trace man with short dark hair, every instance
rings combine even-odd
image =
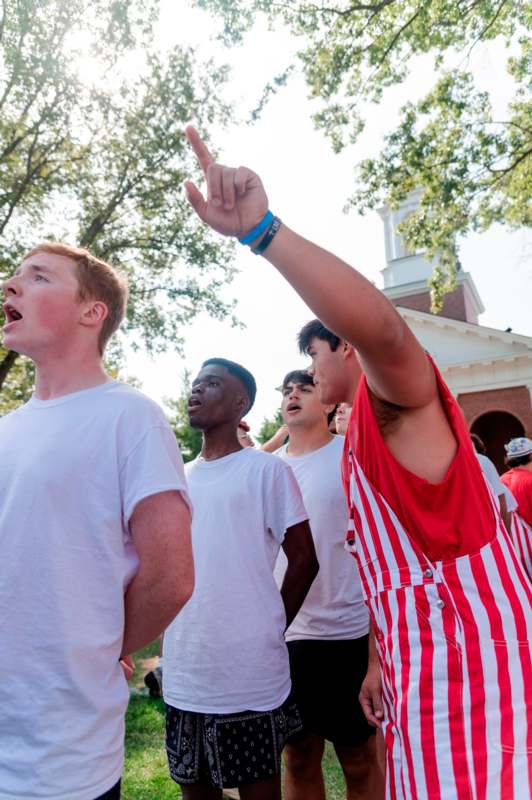
[[[222,797],[222,788],[239,786],[241,800],[280,800],[280,756],[287,737],[301,727],[297,710],[289,696],[291,688],[288,655],[282,634],[297,613],[319,568],[301,494],[291,470],[280,459],[250,447],[243,448],[237,437],[238,423],[252,406],[257,386],[249,370],[234,362],[219,358],[206,360],[192,385],[188,408],[191,425],[204,433],[201,455],[186,467],[194,511],[192,533],[196,570],[196,589],[183,617],[179,615],[164,634],[164,697],[167,704],[167,750],[171,777],[180,785],[184,800],[209,800]],[[288,558],[288,567],[280,593],[272,573],[281,546]]]
[[[383,793],[382,777],[376,762],[374,729],[367,724],[358,700],[358,694],[367,670],[369,617],[356,569],[344,547],[348,518],[340,467],[344,439],[329,432],[329,420],[334,415],[335,405],[322,405],[312,377],[305,370],[295,370],[286,375],[282,384],[282,415],[289,434],[289,442],[276,452],[292,469],[301,488],[321,569],[298,614],[285,634],[289,653],[294,698],[301,713],[304,730],[289,741],[285,749],[285,800],[325,800],[325,791],[321,764],[326,740],[331,741],[343,770],[348,800],[377,800]],[[281,582],[287,560],[280,554],[276,568],[276,579]]]
[[[532,727],[531,654],[527,644],[531,635],[531,584],[516,557],[474,453],[462,412],[437,369],[388,298],[357,270],[292,230],[269,210],[267,195],[259,175],[245,167],[232,168],[216,163],[195,129],[186,132],[207,180],[206,198],[192,182],[186,184],[189,200],[202,220],[223,235],[234,237],[273,264],[294,288],[338,342],[332,345],[325,333],[309,335],[303,349],[312,360],[312,371],[323,403],[354,402],[343,458],[343,474],[350,515],[349,546],[356,559],[374,630],[378,660],[372,661],[361,696],[368,720],[384,728],[387,761],[386,790],[388,798],[519,800],[532,795],[532,773],[526,741]]]

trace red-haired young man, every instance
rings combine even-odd
[[[33,249],[4,286],[6,324],[3,328],[4,346],[31,358],[35,365],[35,391],[28,403],[0,419],[0,534],[2,541],[0,568],[0,703],[0,799],[86,800],[119,798],[123,758],[124,717],[129,691],[119,660],[156,638],[189,598],[193,584],[189,507],[183,465],[174,437],[159,407],[139,392],[107,376],[101,362],[105,345],[124,317],[127,295],[126,283],[112,267],[83,249],[48,242]]]

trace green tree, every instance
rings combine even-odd
[[[284,423],[280,409],[277,410],[272,418],[264,418],[258,433],[256,437],[261,445],[268,441]]]
[[[169,422],[173,429],[180,447],[183,458],[185,462],[191,461],[198,455],[201,450],[202,444],[202,436],[201,431],[195,429],[190,425],[188,413],[188,401],[191,391],[190,371],[185,370],[182,377],[181,391],[177,399],[165,398],[165,405],[169,411]]]
[[[0,346],[0,381],[2,388],[0,395],[0,416],[4,415],[28,400],[33,390],[34,376],[34,370],[32,362],[28,359],[17,358],[15,353]]]
[[[152,38],[158,3],[154,0],[121,0],[111,3],[98,0],[5,0],[0,11],[0,280],[10,277],[25,251],[41,239],[65,239],[90,248],[96,255],[110,260],[129,274],[130,290],[126,332],[133,347],[143,346],[152,352],[181,345],[186,324],[201,310],[219,318],[232,318],[232,304],[220,300],[219,288],[234,275],[230,262],[233,247],[196,224],[182,190],[183,179],[197,170],[185,144],[183,129],[186,122],[194,118],[202,129],[229,121],[229,112],[220,98],[227,71],[211,63],[197,64],[192,51],[183,47],[161,54]],[[4,353],[0,366],[0,388],[16,364],[14,353]]]
[[[418,102],[407,102],[401,110],[398,127],[387,135],[381,154],[358,164],[355,191],[347,204],[362,212],[387,202],[394,208],[416,187],[423,189],[419,209],[402,223],[402,234],[411,250],[422,249],[439,261],[433,276],[433,307],[440,307],[443,291],[453,287],[457,267],[456,236],[484,230],[497,221],[511,228],[531,225],[532,149],[532,103],[530,99],[530,78],[532,74],[531,5],[523,0],[353,0],[279,3],[274,0],[196,0],[197,5],[208,8],[223,16],[225,41],[239,41],[261,12],[273,23],[280,18],[302,41],[299,55],[310,92],[320,105],[313,119],[330,139],[336,152],[356,141],[370,112],[369,103],[380,103],[389,87],[403,82],[413,68],[419,68],[419,56],[431,57],[434,76],[433,89]],[[469,73],[469,56],[477,44],[498,39],[508,49],[507,67],[516,90],[504,118],[494,118],[488,92],[479,91]],[[267,86],[263,101],[286,79],[289,70]]]

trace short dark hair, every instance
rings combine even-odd
[[[486,447],[483,441],[479,435],[475,433],[470,433],[470,437],[476,452],[486,456]]]
[[[249,403],[244,413],[248,413],[254,404],[257,388],[255,379],[251,372],[241,365],[228,359],[214,357],[204,361],[201,366],[202,369],[209,365],[218,365],[224,367],[231,374],[240,380],[244,387],[248,396]]]
[[[328,342],[332,352],[336,351],[340,343],[341,339],[323,325],[319,319],[313,319],[304,325],[298,334],[297,338],[299,350],[303,354],[307,354],[312,339],[316,338]]]
[[[529,453],[524,455],[510,458],[506,457],[506,464],[512,468],[525,465],[529,463],[532,459],[532,454]]]
[[[284,390],[290,382],[291,383],[305,385],[313,385],[314,383],[313,377],[305,370],[293,370],[285,375],[283,380],[281,389]]]

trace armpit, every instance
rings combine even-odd
[[[383,400],[374,395],[369,389],[369,395],[375,415],[376,421],[380,431],[383,435],[391,433],[397,428],[401,415],[402,410],[401,406]]]

